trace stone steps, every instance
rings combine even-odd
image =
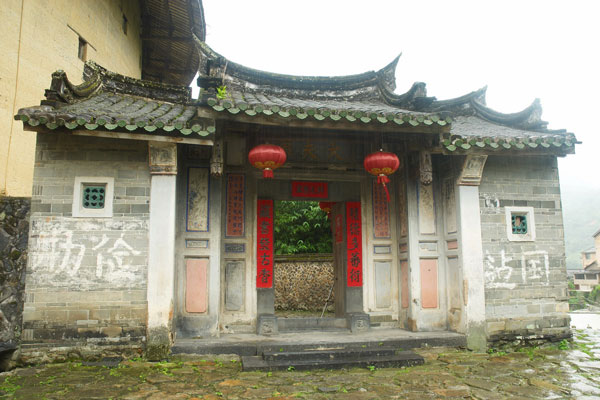
[[[242,367],[243,371],[276,370],[285,370],[334,369],[360,367],[373,367],[377,368],[390,367],[404,367],[424,364],[424,358],[411,351],[403,351],[389,347],[381,347],[376,349],[370,348],[362,349],[348,348],[325,350],[291,351],[276,352],[265,351],[259,356],[242,356]]]

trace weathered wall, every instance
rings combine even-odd
[[[508,157],[490,156],[486,163],[480,188],[480,201],[484,262],[487,331],[489,340],[509,340],[519,336],[534,338],[538,336],[559,337],[568,334],[569,326],[567,287],[563,225],[557,163],[555,157]],[[534,241],[508,241],[505,207],[532,207],[534,212],[536,237]]]
[[[23,341],[60,343],[75,339],[95,338],[101,342],[138,341],[144,339],[147,314],[146,290],[150,177],[147,161],[147,142],[71,136],[67,134],[38,134],[32,204],[29,255],[26,282],[26,299],[23,317]],[[72,216],[74,181],[77,176],[114,178],[113,218],[80,218]]]
[[[274,265],[275,305],[277,311],[286,311],[295,310],[321,312],[334,281],[332,255],[320,255],[315,255],[276,256]],[[334,307],[334,293],[332,292],[328,304],[328,310],[333,311]]]
[[[0,342],[18,342],[21,334],[22,313],[24,298],[25,270],[26,272],[28,234],[29,226],[28,222],[30,203],[30,198],[12,198],[0,197]]]
[[[38,104],[49,86],[52,72],[62,68],[73,82],[81,82],[84,62],[78,58],[79,35],[88,42],[87,59],[93,60],[110,70],[137,78],[141,77],[140,9],[137,1],[107,0],[54,0],[50,2],[43,0],[3,0],[0,9],[0,19],[4,21],[0,51],[3,56],[0,60],[0,129],[0,194],[4,191],[11,196],[30,196],[34,159],[35,133],[23,132],[22,123],[12,120],[19,108]],[[122,31],[123,15],[128,19],[127,35]]]

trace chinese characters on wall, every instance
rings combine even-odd
[[[375,238],[390,238],[389,210],[388,203],[384,189],[382,185],[377,184],[377,181],[373,181],[372,193],[373,201],[373,213],[374,235]]]
[[[347,245],[347,286],[352,287],[358,287],[362,286],[362,244],[361,221],[361,215],[360,202],[348,202],[346,205],[346,223]]]
[[[239,237],[244,236],[244,191],[245,187],[244,183],[244,175],[240,174],[229,174],[227,178],[227,186],[226,223],[226,237]]]
[[[257,207],[257,233],[256,237],[257,241],[257,288],[273,288],[273,200],[263,200],[259,199]]]
[[[328,198],[328,186],[327,182],[298,181],[292,181],[292,197],[309,198]]]

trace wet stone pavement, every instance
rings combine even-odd
[[[416,350],[426,358],[425,365],[405,368],[330,370],[263,372],[242,372],[239,360],[236,356],[174,358],[168,362],[152,363],[141,360],[122,361],[117,367],[87,366],[77,362],[64,363],[17,369],[0,375],[0,398],[31,399],[296,399],[421,399],[431,398],[506,399],[600,399],[600,330],[574,330],[574,340],[570,343],[565,341],[536,348],[531,347],[509,352],[492,350],[487,355],[446,348],[433,348]]]

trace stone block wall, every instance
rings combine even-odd
[[[489,156],[484,171],[480,191],[480,198],[485,284],[487,332],[489,341],[544,338],[561,338],[569,335],[568,299],[563,225],[557,162],[556,157],[548,156],[513,157]],[[506,207],[531,207],[535,221],[535,241],[510,241],[507,229]],[[532,228],[530,219],[528,229]]]
[[[15,343],[19,342],[21,331],[23,303],[25,297],[24,293],[25,275],[27,260],[27,245],[28,241],[30,198],[20,198],[0,197],[0,342],[8,342]]]
[[[304,311],[321,312],[334,281],[332,255],[314,255],[275,256],[274,268],[275,304],[276,311]],[[334,311],[334,291],[328,301],[328,311]]]
[[[26,279],[26,298],[23,316],[23,343],[67,343],[71,342],[106,343],[132,343],[138,347],[145,337],[147,314],[146,290],[150,180],[147,142],[54,134],[38,134],[31,214],[29,257]],[[113,215],[107,218],[91,217],[73,217],[72,210],[75,177],[89,177],[110,178],[114,180]]]

